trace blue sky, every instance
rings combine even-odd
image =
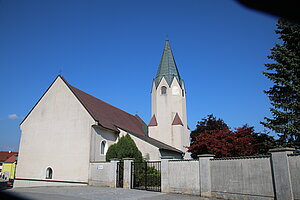
[[[113,0],[107,1],[79,0],[26,0],[0,0],[0,124],[0,150],[18,150],[20,134],[19,124],[60,72],[70,84],[92,95],[132,114],[138,114],[147,124],[151,117],[151,85],[157,71],[167,33],[181,77],[186,81],[188,121],[191,130],[195,129],[197,122],[211,113],[222,119],[232,128],[248,124],[255,127],[255,131],[263,131],[264,127],[258,123],[266,116],[271,117],[269,110],[270,103],[263,91],[273,84],[263,76],[264,63],[273,62],[267,59],[271,48],[279,41],[275,33],[277,18],[250,10],[233,1],[205,0]]]

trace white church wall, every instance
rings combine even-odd
[[[131,134],[129,134],[136,144],[139,150],[142,152],[143,156],[144,157],[150,160],[160,160],[160,158],[161,156],[158,148],[139,138]],[[124,135],[128,134],[127,132],[121,129],[119,129],[120,131],[119,137],[126,136]]]
[[[170,87],[164,78],[164,76],[156,89],[155,82],[153,82],[152,93],[152,115],[156,114],[155,115],[157,120],[157,126],[149,127],[149,136],[169,145],[179,149],[186,153],[185,146],[189,146],[189,134],[190,132],[187,127],[186,106],[185,93],[183,96],[184,90],[184,84],[182,83],[183,91],[176,78],[174,78]],[[177,112],[184,125],[177,128],[178,125],[171,125]],[[166,94],[161,94],[161,88],[166,86],[167,90]]]
[[[155,114],[157,121],[158,125],[157,126],[158,131],[152,132],[150,129],[149,133],[149,136],[169,145],[173,146],[173,144],[171,134],[172,112],[170,104],[171,104],[169,95],[171,92],[171,90],[167,82],[164,77],[163,77],[156,90],[156,88],[155,84],[153,81],[152,96],[152,115]],[[161,94],[161,90],[162,87],[167,87],[166,94]],[[160,134],[163,133],[165,134]]]
[[[68,181],[82,182],[84,183],[88,181],[90,140],[91,126],[94,122],[92,118],[69,89],[62,79],[58,77],[20,126],[22,131],[20,143],[18,162],[16,173],[16,178],[23,179]],[[51,167],[53,171],[52,179],[46,179],[46,168]],[[54,182],[50,184],[59,185],[62,183]],[[38,182],[34,182],[34,186],[38,186]],[[18,180],[14,186],[18,187]],[[46,185],[43,181],[40,185]]]
[[[106,157],[105,159],[106,152],[110,145],[114,144],[116,142],[117,138],[117,134],[112,131],[105,129],[99,127],[93,126],[91,136],[91,148],[90,161],[92,162],[105,161]],[[106,144],[104,154],[101,153],[101,142],[104,141],[105,141]]]
[[[183,140],[182,135],[184,134],[182,134],[184,130],[184,127],[181,125],[172,125],[172,130],[171,135],[172,133],[172,138],[174,138],[174,146],[181,150],[183,150],[184,153],[185,151],[184,145],[182,138]]]

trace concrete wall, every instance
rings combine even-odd
[[[300,154],[296,154],[296,155],[293,156],[293,155],[288,156],[289,165],[290,169],[291,179],[292,187],[294,198],[295,199],[300,199]]]
[[[174,161],[170,160],[168,164],[168,178],[169,176],[168,185],[168,192],[175,193],[194,194],[199,195],[200,193],[199,180],[199,163],[197,160],[193,161]]]
[[[52,180],[60,181],[87,182],[88,180],[90,145],[91,126],[95,123],[93,119],[73,94],[61,78],[58,77],[27,117],[21,125],[21,137],[20,142],[18,163],[16,171],[16,178],[25,179],[46,180],[46,168],[51,167],[53,171],[53,175]],[[62,185],[60,183],[54,182],[52,184]],[[18,181],[13,185],[18,186]],[[34,181],[35,187],[38,182]],[[39,184],[44,185],[44,181]],[[19,182],[25,182],[23,180]]]
[[[199,155],[199,160],[182,161],[162,159],[161,163],[162,187],[162,192],[195,194],[205,197],[211,197],[227,199],[241,199],[268,200],[272,199],[281,200],[287,200],[300,199],[300,154],[293,154],[294,149],[288,148],[270,149],[271,156],[267,155],[263,156],[254,156],[234,158],[213,159],[212,155],[207,154]]]
[[[227,198],[231,198],[235,197],[239,199],[274,199],[274,193],[272,175],[270,157],[264,157],[262,158],[256,158],[234,159],[217,159],[211,160],[211,191],[213,196]]]
[[[116,178],[117,162],[97,162],[95,163],[91,163],[90,166],[90,172],[89,185],[107,187],[116,187]]]

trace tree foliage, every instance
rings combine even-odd
[[[288,21],[284,19],[279,19],[277,26],[278,30],[274,31],[281,36],[278,37],[284,42],[281,44],[276,44],[274,48],[271,49],[271,55],[268,56],[269,59],[273,59],[276,63],[271,63],[265,64],[267,72],[263,72],[267,78],[274,82],[274,86],[265,92],[268,96],[271,102],[272,108],[270,108],[273,118],[269,118],[265,117],[266,122],[260,122],[266,127],[279,133],[281,145],[295,147],[299,149],[300,147],[300,25]]]
[[[194,142],[196,137],[201,133],[205,131],[218,130],[229,130],[229,128],[227,124],[221,119],[220,118],[218,119],[211,114],[206,117],[208,118],[203,118],[202,121],[198,121],[196,127],[196,129],[191,132],[191,143],[193,143]]]
[[[195,131],[198,130],[202,130],[201,132],[197,132],[198,134],[194,139],[193,143],[188,147],[188,151],[192,153],[192,158],[197,158],[197,155],[204,154],[213,154],[217,157],[230,157],[247,156],[259,154],[266,154],[270,148],[276,147],[276,140],[272,137],[264,133],[257,133],[254,131],[254,127],[250,127],[247,125],[242,126],[244,127],[234,129],[233,131],[228,129],[228,127],[223,120],[219,119],[218,118],[219,124],[223,124],[223,126],[213,126],[209,129],[207,129],[207,124],[203,122],[214,121],[217,122],[216,118],[209,115],[207,119],[202,119],[203,123],[199,122]]]
[[[110,146],[107,151],[106,156],[106,161],[110,161],[110,159],[116,158],[120,159],[125,158],[133,158],[138,162],[142,162],[143,158],[142,157],[142,153],[140,152],[132,138],[131,138],[129,134],[126,135],[121,137],[118,141],[118,142]]]

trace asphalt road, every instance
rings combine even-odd
[[[120,200],[118,199],[127,200],[208,200],[207,198],[203,198],[199,196],[176,194],[168,194],[156,192],[118,188],[93,187],[89,186],[79,186],[74,187],[43,187],[21,188],[16,188],[4,190],[0,193],[0,200],[10,199],[14,199],[12,197],[16,199],[29,200]]]

